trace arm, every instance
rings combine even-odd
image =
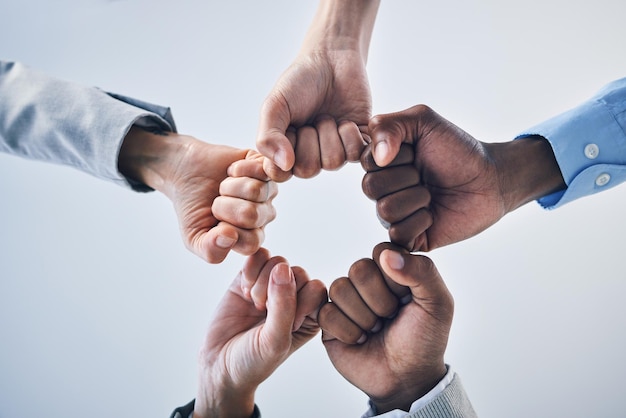
[[[499,143],[487,143],[478,141],[425,106],[417,106],[398,113],[375,116],[370,122],[369,127],[373,148],[365,152],[362,161],[366,174],[363,183],[365,193],[377,202],[379,217],[388,225],[391,240],[412,250],[430,250],[471,237],[495,223],[504,215],[535,199],[545,208],[555,208],[578,198],[605,190],[626,180],[626,77],[609,84],[588,101],[525,132],[514,141]],[[413,177],[403,188],[399,174],[410,169]]]
[[[626,181],[626,78],[614,81],[603,88],[594,96],[578,106],[525,131],[517,138],[543,138],[549,142],[561,172],[567,188],[548,195],[543,195],[539,202],[542,206],[550,209],[559,207],[578,198],[606,190]]]
[[[450,404],[445,398],[453,391],[461,389],[456,394],[462,394],[462,388],[451,386],[456,378],[453,374],[449,384],[439,384],[449,374],[443,360],[453,315],[453,300],[432,261],[424,256],[411,255],[388,244],[380,244],[374,250],[374,258],[360,260],[353,264],[348,276],[332,283],[329,293],[331,301],[320,310],[319,318],[324,344],[334,366],[345,378],[368,395],[376,413],[383,413],[397,409],[417,414],[412,416],[476,416],[469,401],[463,405],[465,415],[454,415],[451,410],[449,414],[425,415],[435,403]],[[426,396],[422,403],[414,402]]]
[[[222,417],[251,417],[255,409],[254,398],[256,389],[283,362],[295,351],[316,335],[319,330],[317,314],[319,308],[326,300],[326,290],[322,282],[310,280],[303,269],[296,267],[290,268],[284,259],[270,256],[266,250],[262,249],[247,261],[244,271],[237,276],[219,305],[210,324],[200,356],[199,388],[194,408],[193,418]],[[256,282],[267,287],[267,309],[259,309],[242,294],[240,281],[242,274],[257,274]]]
[[[0,151],[32,159],[71,166],[100,178],[128,186],[130,182],[118,171],[117,162],[118,152],[125,136],[134,124],[169,131],[176,130],[169,109],[128,99],[133,104],[125,102],[121,96],[112,96],[96,88],[84,86],[51,77],[18,63],[0,61]]]
[[[397,113],[375,116],[370,122],[369,128],[373,146],[364,152],[361,160],[366,173],[363,180],[363,189],[366,195],[377,202],[378,215],[388,226],[391,241],[413,251],[427,251],[472,237],[492,225],[507,213],[530,201],[566,187],[548,141],[535,137],[502,143],[485,143],[479,141],[426,106],[419,105]]]
[[[364,144],[359,128],[365,127],[371,114],[371,96],[365,68],[371,36],[380,0],[321,0],[312,24],[307,33],[299,55],[283,74],[267,97],[262,107],[257,137],[257,149],[269,159],[266,170],[274,180],[284,181],[292,175],[305,178],[315,176],[321,169],[336,170],[348,161],[358,161]]]
[[[275,217],[272,201],[278,190],[262,171],[262,157],[256,152],[206,143],[189,136],[177,134],[170,110],[133,99],[105,93],[100,90],[53,78],[16,63],[0,62],[0,151],[49,162],[72,166],[100,178],[142,191],[159,190],[171,200],[177,213],[184,242],[191,251],[211,263],[221,262],[231,249],[247,256],[259,249],[264,238],[263,227]],[[244,160],[237,170],[232,169],[231,177],[220,191],[220,183],[227,178],[229,166],[239,160]]]

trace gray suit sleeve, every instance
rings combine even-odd
[[[477,416],[465,391],[462,385],[460,377],[455,373],[452,381],[445,389],[430,402],[417,411],[406,416],[408,418],[476,418]]]
[[[117,95],[107,93],[99,89],[57,79],[27,67],[20,63],[0,61],[0,151],[30,159],[71,166],[96,177],[139,190],[148,190],[145,186],[131,183],[119,172],[117,166],[119,149],[126,134],[134,124],[166,131],[176,131],[170,109]]]

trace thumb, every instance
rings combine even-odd
[[[371,139],[372,154],[377,165],[380,167],[386,166],[394,160],[398,153],[401,145],[405,137],[405,132],[404,125],[398,122],[394,114],[387,115],[378,115],[373,117],[370,121],[368,126]]]
[[[258,150],[282,170],[287,171],[291,170],[295,162],[295,154],[291,143],[286,135],[287,130],[291,122],[291,117],[288,104],[285,100],[283,95],[277,94],[270,94],[263,104],[261,112],[256,144]]]
[[[263,336],[265,340],[265,346],[270,348],[274,354],[282,354],[287,352],[291,345],[291,335],[296,314],[297,300],[297,292],[295,280],[292,270],[287,263],[278,263],[271,271],[268,285],[267,314],[266,320],[263,329]]]
[[[380,255],[380,264],[382,268],[391,280],[410,289],[413,302],[423,306],[437,308],[437,312],[430,312],[434,314],[445,314],[451,317],[453,309],[453,300],[451,295],[432,260],[425,256],[400,253],[396,251],[386,249]]]

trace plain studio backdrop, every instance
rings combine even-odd
[[[0,417],[163,417],[195,396],[197,354],[214,307],[245,259],[234,253],[221,265],[208,265],[184,249],[173,209],[164,195],[135,193],[68,168],[0,154]],[[480,417],[626,417],[623,377],[626,373],[626,286],[624,256],[626,189],[625,185],[548,212],[531,202],[477,237],[431,253],[455,298],[457,311],[445,360],[458,372]],[[55,76],[172,107],[180,132],[213,142],[253,148],[261,102],[296,54],[317,6],[317,0],[293,1],[4,0],[0,6],[0,58],[19,61]],[[626,3],[622,0],[575,1],[533,0],[524,2],[395,0],[382,3],[372,39],[368,66],[375,114],[393,112],[423,102],[479,139],[488,142],[508,141],[521,131],[587,99],[606,83],[626,75]],[[361,192],[362,168],[351,163],[336,172],[325,172],[310,180],[294,179],[282,185],[275,203],[279,217],[267,227],[265,246],[328,284],[346,273],[351,263],[370,254],[374,244],[386,240],[386,232],[377,222],[374,206]],[[318,338],[291,357],[258,391],[257,402],[266,417],[359,417],[367,408],[367,398],[334,371]]]

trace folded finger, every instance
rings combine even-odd
[[[296,177],[305,178],[310,178],[316,176],[321,170],[321,161],[320,148],[317,130],[311,126],[305,126],[297,129],[297,136],[295,148],[295,163],[293,169],[293,173]]]
[[[376,205],[377,213],[380,218],[390,224],[396,223],[410,216],[414,213],[423,208],[427,208],[431,200],[430,192],[423,186],[418,185],[401,190],[383,197],[376,201]]]
[[[346,162],[346,156],[344,150],[344,146],[339,135],[338,128],[334,118],[328,116],[319,117],[316,127],[318,132],[321,160],[321,168],[327,170],[336,170],[343,166]]]

